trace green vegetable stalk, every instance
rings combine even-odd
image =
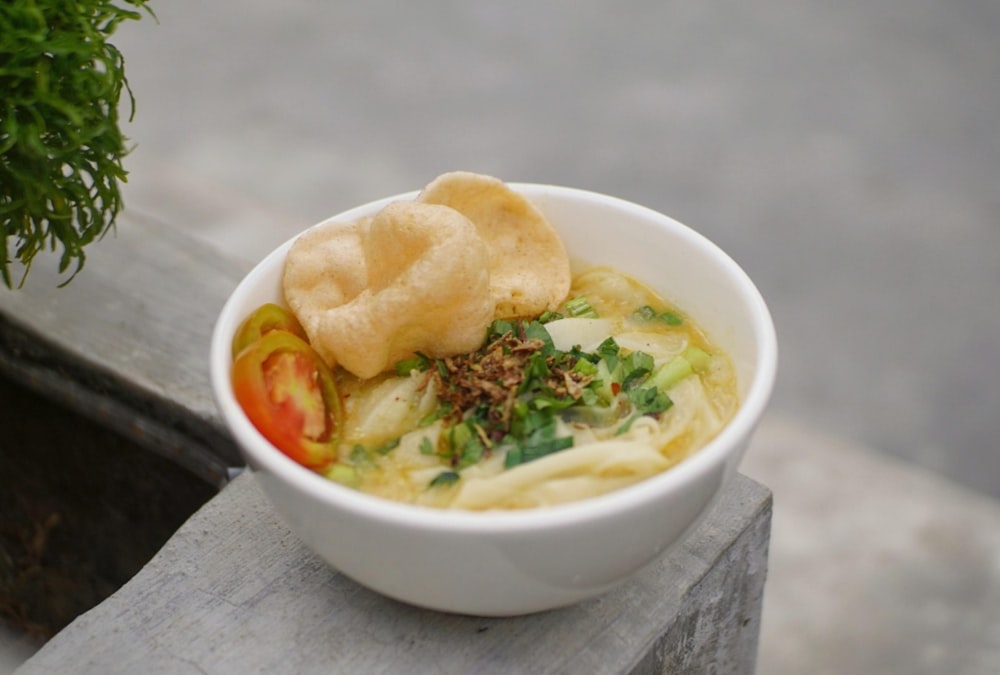
[[[148,0],[123,0],[125,7],[108,0],[1,0],[0,5],[0,219],[4,240],[0,250],[0,274],[6,287],[12,287],[11,264],[14,259],[23,264],[25,277],[36,254],[43,249],[60,250],[59,273],[73,268],[65,285],[82,269],[85,260],[84,247],[110,230],[123,204],[119,184],[127,179],[121,160],[127,153],[126,140],[119,128],[118,104],[123,91],[128,93],[131,114],[135,104],[125,76],[123,57],[117,48],[107,41],[123,20],[140,18]]]

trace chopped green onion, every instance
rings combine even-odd
[[[598,368],[596,364],[582,358],[579,358],[574,365],[573,371],[581,374],[585,376],[593,376],[598,374]]]
[[[450,403],[445,402],[438,405],[433,411],[429,413],[419,421],[418,426],[422,428],[430,425],[440,419],[444,418],[452,412],[452,407]]]
[[[649,321],[656,317],[656,311],[649,305],[644,305],[636,309],[632,314],[632,318],[642,321]]]
[[[690,362],[682,355],[678,355],[656,370],[649,379],[648,384],[662,391],[666,390],[693,373],[693,369]]]
[[[597,363],[597,374],[593,383],[592,381],[593,390],[605,405],[609,405],[615,398],[615,393],[613,389],[613,384],[614,380],[607,361],[603,359]]]
[[[615,434],[616,436],[625,434],[629,431],[634,422],[638,419],[643,416],[643,413],[637,412],[631,416],[621,425],[616,429]]]
[[[677,326],[683,324],[683,318],[678,314],[672,311],[657,312],[654,308],[649,305],[644,305],[635,310],[632,314],[632,318],[639,321],[651,321],[655,319],[662,321],[671,326]]]
[[[665,391],[693,373],[705,372],[710,362],[711,355],[696,347],[690,346],[683,353],[675,357],[656,370],[646,383],[653,386],[662,391]]]
[[[693,346],[689,346],[682,355],[690,362],[692,367],[695,372],[700,373],[704,372],[708,367],[711,360],[711,355],[705,351]]]
[[[421,441],[419,445],[419,452],[424,455],[432,455],[436,454],[435,449],[429,438],[425,436]]]
[[[570,317],[577,318],[599,318],[598,314],[593,308],[585,296],[578,296],[566,301],[564,306]]]
[[[326,478],[350,487],[355,487],[360,484],[360,477],[357,471],[354,467],[347,464],[339,463],[335,463],[323,472]]]
[[[431,362],[430,358],[425,355],[418,352],[413,357],[402,360],[396,363],[394,368],[397,375],[402,376],[409,376],[415,370],[419,372],[425,372],[430,366]]]
[[[683,318],[678,314],[670,311],[666,311],[659,314],[658,318],[671,326],[680,326],[683,322]]]

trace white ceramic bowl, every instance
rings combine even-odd
[[[700,234],[662,214],[619,199],[577,189],[531,184],[510,184],[538,207],[562,235],[572,259],[613,266],[645,282],[692,315],[713,341],[732,356],[737,367],[742,404],[734,418],[711,443],[669,471],[607,495],[547,509],[492,513],[443,511],[392,502],[342,487],[294,463],[265,440],[246,418],[235,399],[230,384],[230,341],[240,321],[262,303],[281,300],[280,277],[290,240],[266,257],[236,288],[217,320],[211,347],[211,379],[217,404],[249,464],[279,514],[303,541],[343,574],[385,595],[419,606],[457,613],[488,616],[518,615],[567,605],[608,591],[680,541],[701,519],[735,471],[770,397],[776,370],[776,338],[769,312],[754,284],[732,259]],[[334,216],[331,220],[351,220],[374,213],[389,201],[414,198],[412,193],[380,200]]]

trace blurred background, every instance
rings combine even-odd
[[[511,181],[557,183],[613,194],[667,213],[707,235],[732,255],[756,281],[772,310],[779,336],[781,366],[770,415],[835,442],[848,455],[857,448],[931,473],[991,504],[1000,496],[1000,138],[1000,4],[993,0],[847,0],[675,1],[462,3],[437,0],[417,3],[238,0],[152,2],[158,19],[122,24],[117,39],[138,106],[125,131],[137,147],[127,159],[126,206],[190,231],[226,253],[251,262],[302,229],[338,211],[382,196],[417,189],[442,172],[464,168]],[[806,670],[781,651],[775,630],[764,630],[761,672],[851,672],[832,668],[851,645],[823,651],[826,666]]]
[[[463,168],[514,181],[558,183],[609,193],[661,210],[711,237],[747,270],[769,302],[779,333],[782,365],[773,407],[816,428],[924,466],[984,493],[1000,498],[1000,298],[1000,4],[990,0],[852,2],[822,3],[811,0],[676,2],[415,3],[231,0],[153,2],[158,19],[122,25],[118,39],[137,104],[135,120],[124,128],[137,147],[126,163],[131,175],[125,202],[191,230],[252,261],[302,228],[340,210],[381,196],[417,189],[441,172]]]

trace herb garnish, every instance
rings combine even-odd
[[[667,310],[668,311],[659,312],[649,305],[644,305],[636,309],[632,314],[632,318],[641,321],[646,321],[659,320],[671,326],[680,326],[683,322],[683,317],[679,314],[675,312]]]
[[[458,481],[460,476],[457,472],[451,471],[444,471],[431,480],[428,487],[435,487],[447,485],[451,485]]]
[[[629,432],[635,421],[645,416],[657,418],[673,406],[667,391],[685,377],[707,370],[712,356],[693,346],[659,366],[649,353],[623,350],[611,336],[590,352],[575,346],[566,352],[556,348],[546,327],[538,320],[496,320],[490,325],[483,346],[474,353],[436,359],[419,354],[396,365],[396,372],[405,377],[424,372],[427,387],[432,381],[439,401],[435,409],[420,421],[421,428],[442,421],[442,427],[436,443],[426,436],[419,442],[419,454],[439,456],[448,467],[429,482],[429,487],[451,486],[461,479],[461,472],[495,453],[502,453],[506,469],[573,447],[574,439],[569,424],[613,428],[615,436]],[[375,447],[354,446],[350,462],[359,467],[374,467],[374,455],[385,455],[399,445],[399,438]],[[666,320],[650,308],[640,308],[633,317]]]
[[[658,416],[673,405],[665,390],[650,383],[655,364],[651,355],[637,350],[624,355],[613,338],[606,339],[592,354],[575,347],[568,351],[557,350],[541,321],[499,321],[490,325],[484,347],[471,354],[439,359],[428,371],[436,382],[445,428],[437,452],[458,472],[495,452],[504,452],[507,469],[573,446],[573,435],[560,430],[560,419],[600,419],[602,424],[612,424],[628,415],[618,432],[625,433],[635,419],[644,415]]]
[[[7,287],[12,287],[9,251],[25,268],[25,277],[36,254],[41,250],[62,248],[58,272],[63,273],[76,261],[66,285],[84,265],[84,246],[106,234],[123,205],[118,183],[127,179],[121,160],[127,154],[126,141],[119,128],[118,104],[123,91],[127,93],[134,113],[134,99],[126,81],[123,55],[107,40],[123,20],[140,18],[140,13],[109,0],[65,1],[4,0],[0,5],[0,226],[4,237],[0,247],[0,276]],[[146,0],[123,0],[125,5],[148,10]]]

